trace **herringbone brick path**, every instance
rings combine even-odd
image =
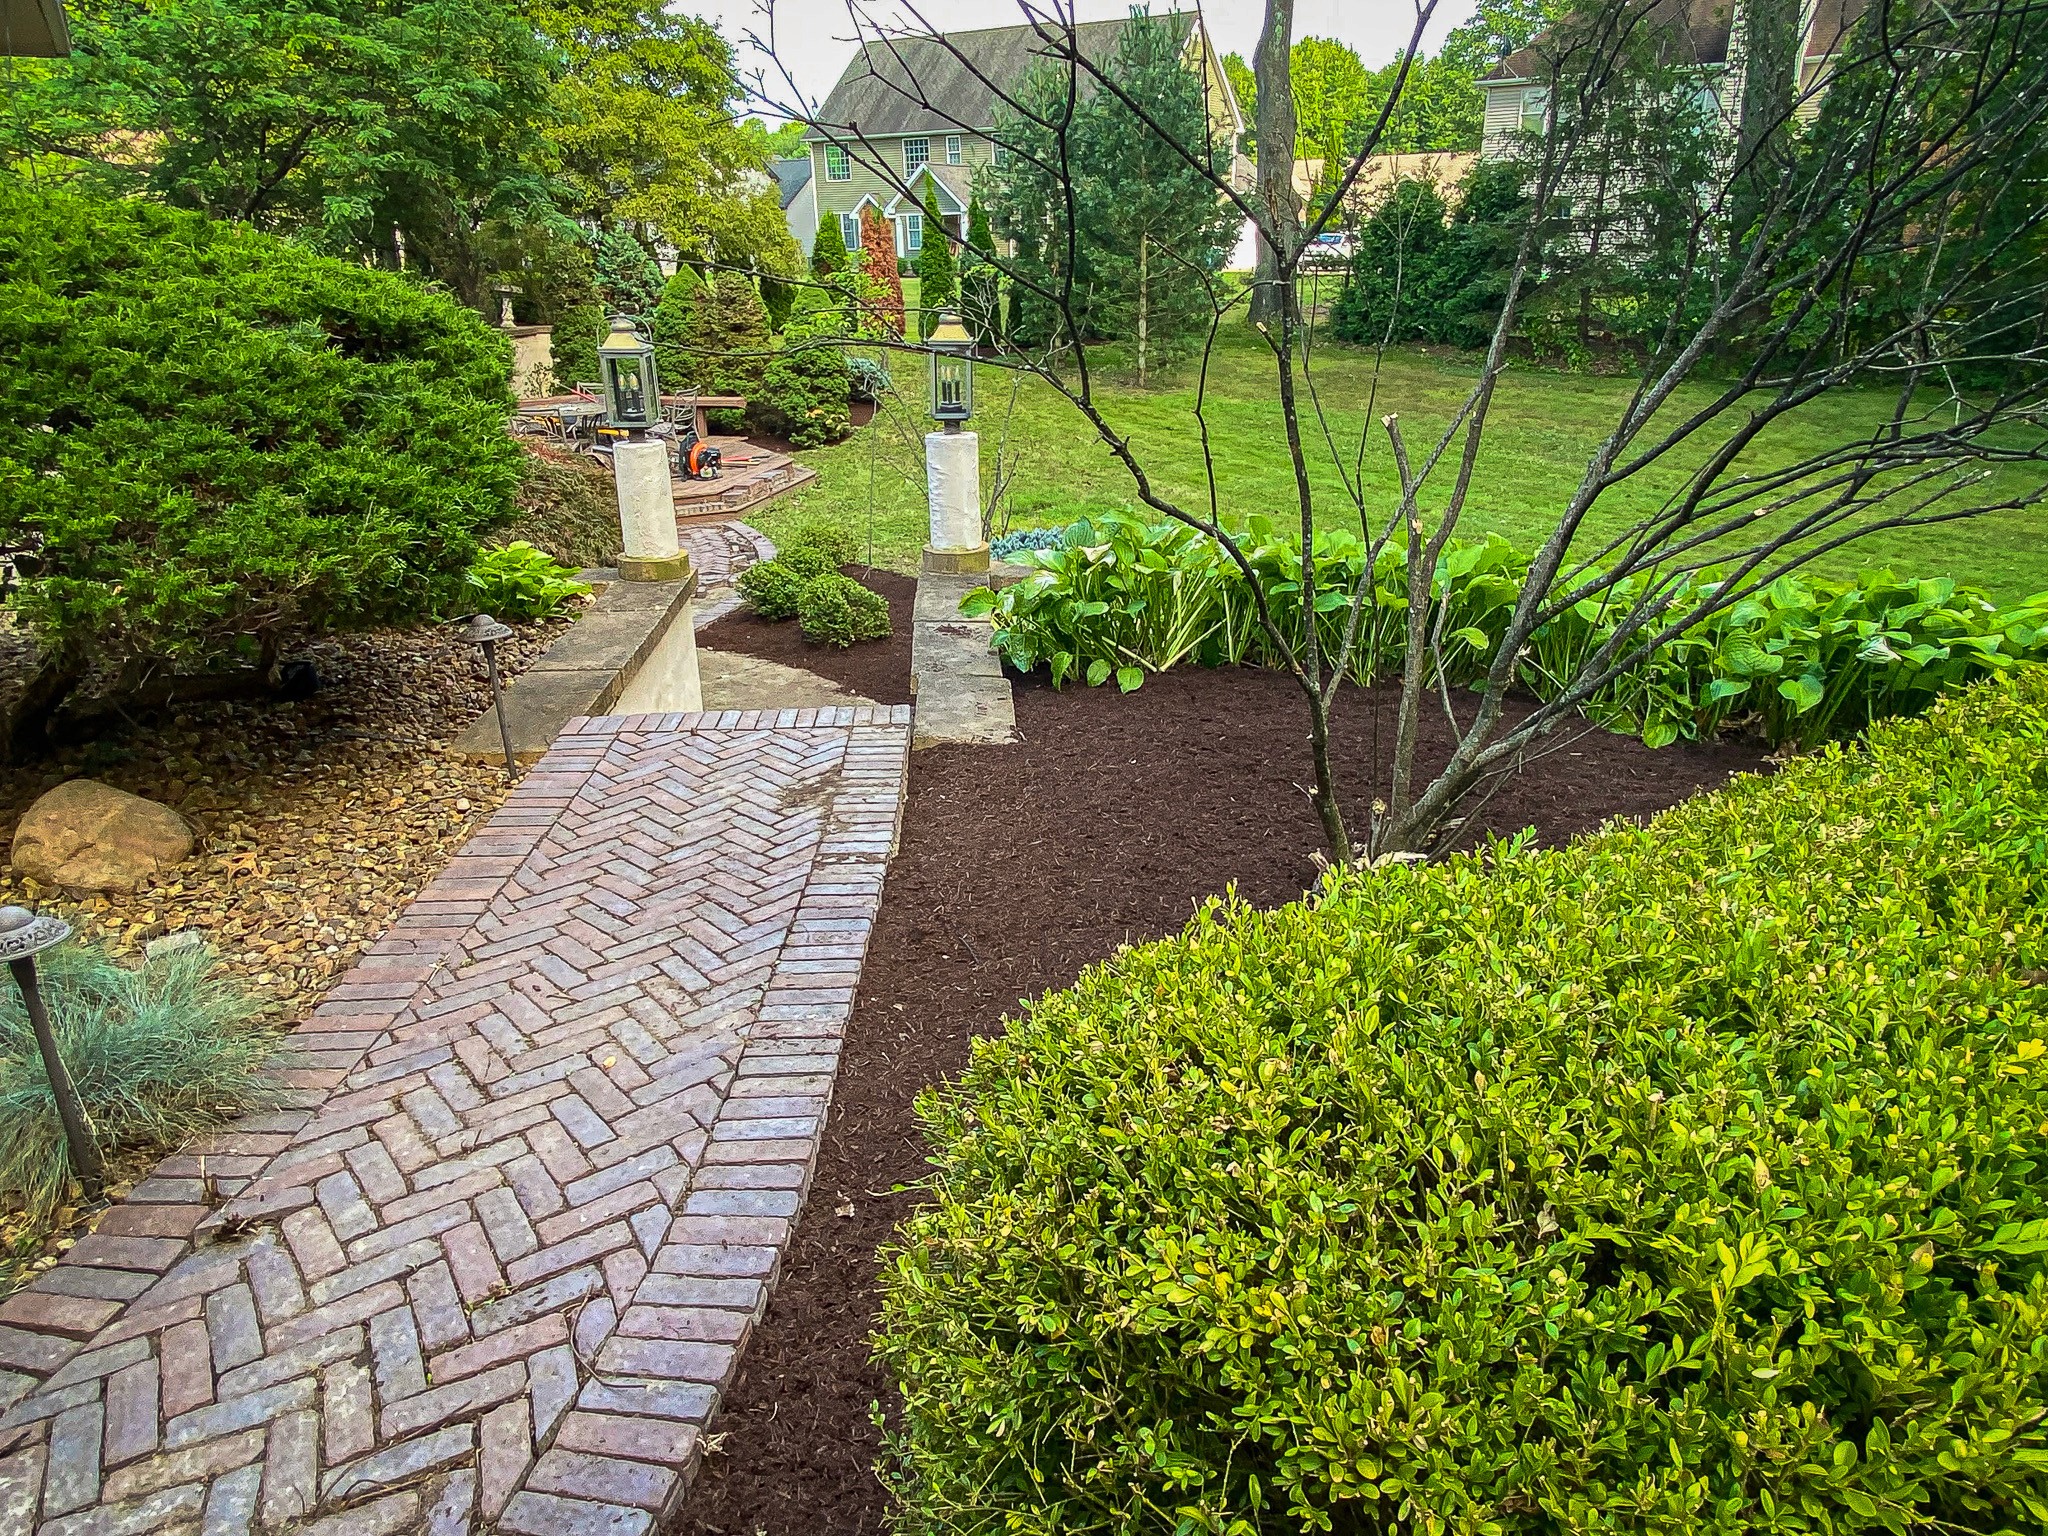
[[[643,1532],[681,1496],[702,1430],[764,1300],[803,1197],[895,828],[907,749],[908,709],[837,709],[574,721],[505,805],[299,1031],[282,1071],[290,1104],[168,1160],[58,1266],[0,1308],[0,1536],[283,1531],[359,1536],[398,1531]]]

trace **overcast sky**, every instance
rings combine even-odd
[[[774,35],[777,54],[807,99],[822,100],[854,52],[854,27],[844,0],[774,0]],[[1296,37],[1333,36],[1351,45],[1369,67],[1381,64],[1399,52],[1413,27],[1415,11],[1409,0],[1296,0]],[[765,61],[743,41],[751,33],[765,38],[768,31],[764,0],[682,0],[675,8],[710,18],[739,49],[741,73],[751,76]],[[1019,24],[1024,18],[1015,0],[914,0],[919,16],[941,31]],[[1199,7],[1219,50],[1251,56],[1264,8],[1263,0],[1210,0]],[[1432,51],[1447,31],[1470,15],[1474,0],[1441,0],[1425,44]],[[1128,13],[1130,0],[1075,0],[1079,20],[1115,18]],[[909,20],[900,0],[858,0],[876,21]],[[788,93],[771,70],[772,93],[779,99]],[[1171,0],[1155,0],[1154,11],[1173,9]],[[1182,8],[1196,8],[1192,0],[1182,0]],[[1052,0],[1034,0],[1044,10]]]

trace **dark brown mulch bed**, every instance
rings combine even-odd
[[[911,703],[909,657],[916,579],[888,571],[849,565],[842,572],[883,596],[889,603],[892,633],[887,640],[864,642],[844,649],[805,641],[795,620],[766,622],[744,607],[697,632],[700,648],[738,653],[808,670],[883,704]]]
[[[868,1406],[891,1392],[867,1355],[876,1316],[875,1252],[909,1208],[912,1196],[892,1192],[926,1172],[911,1105],[918,1090],[961,1069],[972,1036],[993,1032],[1018,1000],[1064,984],[1119,945],[1176,932],[1199,900],[1232,884],[1253,904],[1282,904],[1316,877],[1320,832],[1300,786],[1308,774],[1300,698],[1278,673],[1181,671],[1148,681],[1135,695],[1021,683],[1015,693],[1022,743],[1008,748],[932,748],[914,754],[900,850],[889,871],[812,1190],[774,1298],[714,1430],[722,1436],[687,1500],[676,1529],[715,1536],[865,1536],[886,1530],[887,1498],[872,1469],[880,1446]],[[1616,816],[1643,816],[1763,763],[1760,752],[1729,744],[1650,751],[1636,742],[1600,733],[1550,738],[1557,749],[1508,782],[1486,807],[1483,823],[1506,832],[1534,824],[1544,840],[1557,841]],[[1370,797],[1364,767],[1392,737],[1386,693],[1352,696],[1338,719],[1337,742],[1360,800]],[[1440,711],[1427,718],[1423,757],[1440,763],[1449,743]]]

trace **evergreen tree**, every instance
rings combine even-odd
[[[960,305],[963,321],[980,345],[990,347],[1000,345],[1003,333],[998,272],[988,258],[994,251],[994,238],[985,206],[976,196],[970,203],[967,240],[962,255],[959,283]]]
[[[958,281],[951,243],[938,203],[935,184],[928,184],[924,201],[923,239],[916,266],[920,281],[920,340],[929,338],[942,311],[953,307],[958,294]]]
[[[821,213],[811,255],[811,270],[817,278],[828,279],[835,274],[847,270],[850,264],[850,254],[844,242],[838,216],[829,212]]]
[[[685,349],[692,330],[692,314],[705,286],[698,274],[685,264],[667,281],[653,315],[653,333],[658,379],[664,391],[682,392],[697,388],[698,358]]]
[[[796,285],[765,272],[759,275],[758,282],[760,295],[768,316],[772,331],[779,334],[785,329],[796,295]]]
[[[1142,387],[1154,371],[1184,358],[1213,313],[1208,278],[1230,246],[1236,220],[1209,179],[1228,175],[1229,145],[1213,137],[1200,80],[1185,64],[1172,28],[1137,18],[1122,31],[1106,72],[1119,88],[1090,97],[1080,147],[1082,236],[1096,253],[1092,326],[1099,335],[1132,343],[1137,381]],[[1205,147],[1209,175],[1190,164],[1185,151]],[[1142,118],[1124,98],[1145,108]]]
[[[874,287],[867,303],[875,323],[885,333],[900,338],[904,335],[905,303],[891,226],[873,204],[867,204],[861,212],[863,274]]]
[[[642,316],[650,314],[660,301],[665,287],[658,267],[641,242],[623,231],[601,230],[592,237],[595,277],[601,300],[610,312]]]

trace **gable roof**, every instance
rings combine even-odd
[[[813,172],[811,158],[807,155],[800,158],[777,158],[772,161],[770,168],[777,182],[781,207],[786,210],[811,179]]]
[[[1659,29],[1674,41],[1678,60],[1701,66],[1726,66],[1733,32],[1733,18],[1740,0],[1655,0],[1646,13],[1644,25]],[[1862,14],[1865,0],[1819,0],[1811,6],[1803,55],[1807,60],[1824,59],[1838,51],[1844,34]],[[1549,73],[1543,46],[1548,31],[1529,46],[1515,52],[1482,77],[1482,82],[1542,79]]]
[[[821,106],[807,139],[824,140],[831,130],[856,130],[866,137],[994,129],[1002,95],[1014,96],[1029,68],[1051,55],[1048,42],[1029,24],[931,36],[896,36],[865,41]],[[1196,20],[1193,12],[1175,12],[1077,24],[1073,29],[1081,54],[1092,62],[1107,62],[1126,28],[1139,23],[1172,27],[1176,43],[1184,46]]]

